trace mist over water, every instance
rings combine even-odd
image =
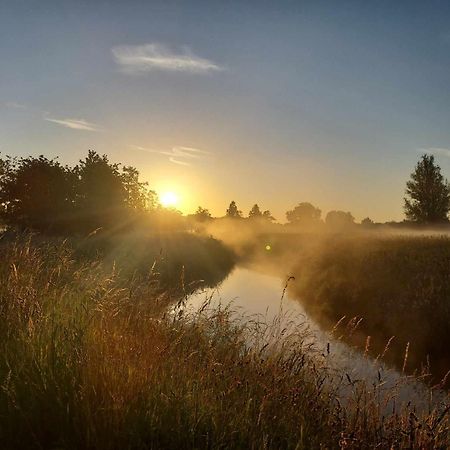
[[[335,333],[353,349],[376,358],[383,354],[383,363],[405,373],[432,374],[434,383],[440,381],[450,369],[450,355],[446,343],[450,334],[449,325],[450,310],[448,299],[450,295],[450,234],[448,228],[410,229],[398,229],[391,227],[369,230],[358,228],[351,230],[299,230],[298,228],[257,222],[220,219],[208,225],[204,231],[221,240],[238,255],[239,266],[247,271],[234,273],[220,288],[239,296],[239,306],[253,313],[264,313],[266,308],[275,313],[286,278],[291,277],[288,287],[286,301],[295,311],[308,316],[320,333],[327,333],[339,323]],[[249,271],[278,278],[279,292],[270,299],[264,293],[265,278],[260,274],[257,283],[253,282]]]
[[[256,268],[236,267],[218,287],[203,290],[191,296],[187,306],[188,310],[197,311],[207,304],[209,308],[225,308],[231,310],[236,321],[254,321],[271,326],[278,325],[275,329],[295,330],[303,335],[302,345],[324,363],[331,373],[328,381],[337,385],[340,398],[343,402],[352,397],[348,383],[342,383],[342,377],[345,373],[351,380],[363,380],[369,385],[378,383],[383,380],[385,390],[396,389],[396,397],[385,404],[385,412],[393,407],[395,400],[398,404],[412,402],[416,408],[425,410],[429,405],[426,386],[419,381],[415,381],[396,370],[379,358],[371,358],[363,351],[347,343],[341,334],[333,330],[325,330],[306,312],[302,305],[301,299],[291,296],[289,291],[284,292],[286,284],[276,276],[260,272]],[[446,397],[444,393],[435,392],[435,403]],[[268,335],[267,342],[271,341],[272,335]]]

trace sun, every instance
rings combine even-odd
[[[173,192],[167,192],[163,193],[160,198],[160,201],[163,207],[176,207],[179,202],[179,196]]]

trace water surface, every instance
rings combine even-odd
[[[228,305],[235,311],[249,317],[255,317],[266,322],[272,322],[282,311],[284,320],[295,321],[300,326],[308,329],[312,336],[318,356],[326,359],[327,364],[338,374],[343,377],[348,375],[351,380],[365,380],[368,386],[378,383],[382,377],[386,391],[396,384],[398,394],[397,398],[407,401],[414,399],[416,404],[428,405],[427,391],[426,386],[419,382],[415,382],[382,362],[364,354],[364,350],[353,347],[322,329],[312,318],[308,316],[301,304],[301,299],[293,298],[285,291],[286,281],[251,269],[237,266],[221,284],[213,288],[197,293],[190,298],[188,306],[195,309],[201,307],[206,299],[210,299],[212,305]]]

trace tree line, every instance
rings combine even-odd
[[[435,163],[434,155],[424,153],[420,158],[406,185],[404,201],[405,224],[419,224],[428,225],[445,224],[449,222],[450,200],[450,185],[441,173],[441,167]],[[321,218],[322,211],[308,202],[302,202],[291,210],[286,212],[286,218],[289,224],[296,225],[307,228],[316,226],[323,223],[334,228],[348,227],[355,224],[355,220],[350,212],[340,211],[329,211],[323,222]],[[247,217],[263,217],[270,220],[274,220],[269,211],[261,212],[259,206],[255,204]],[[227,217],[237,218],[242,217],[242,213],[237,207],[233,200],[226,212]],[[367,216],[361,221],[361,225],[368,227],[376,224]]]
[[[103,227],[110,227],[131,222],[155,204],[156,194],[148,188],[147,183],[140,181],[138,171],[133,167],[111,163],[106,155],[100,155],[93,151],[89,151],[87,157],[73,167],[60,164],[56,159],[49,159],[43,156],[36,157],[0,159],[0,216],[5,224],[23,228],[59,232],[91,231]]]
[[[137,168],[109,162],[108,156],[90,150],[87,156],[73,167],[61,164],[55,159],[49,159],[43,156],[22,158],[0,158],[0,219],[4,224],[20,228],[54,232],[91,232],[99,228],[123,228],[144,220],[153,219],[153,225],[169,228],[176,224],[183,227],[180,211],[161,208],[155,191],[151,190],[146,182],[142,182]],[[430,224],[448,223],[448,215],[450,208],[450,186],[442,175],[440,167],[435,163],[433,155],[423,154],[406,185],[406,195],[404,199],[405,223]],[[343,211],[329,211],[323,221],[321,210],[308,202],[301,202],[286,213],[287,224],[306,229],[313,229],[324,224],[332,228],[343,229],[355,225],[355,220],[351,213]],[[263,210],[255,203],[248,213],[247,220],[263,223],[273,223],[275,219],[269,210]],[[199,206],[197,211],[187,217],[200,223],[213,219],[208,209]],[[231,219],[245,218],[234,200],[230,202],[224,217]],[[371,219],[366,218],[360,224],[367,227],[375,225]]]
[[[323,221],[321,217],[323,211],[308,202],[301,202],[291,210],[286,212],[287,223],[291,225],[298,226],[302,228],[312,228],[318,225],[326,224],[332,227],[347,227],[355,224],[355,220],[350,212],[340,211],[329,211]],[[269,210],[261,211],[259,204],[254,204],[248,214],[247,219],[265,221],[269,223],[276,221]],[[240,219],[244,218],[242,211],[238,209],[235,201],[232,201],[226,211],[225,217],[235,219]],[[204,209],[200,207],[196,214],[203,214]]]

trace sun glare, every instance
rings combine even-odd
[[[178,195],[173,192],[165,192],[160,196],[160,201],[163,207],[175,207],[179,203],[179,199]]]

